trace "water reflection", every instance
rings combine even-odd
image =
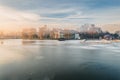
[[[36,43],[36,41],[34,40],[23,40],[22,43],[24,45]]]
[[[98,44],[100,45],[94,44],[82,44],[78,42],[64,42],[62,43],[58,41],[41,41],[37,40],[33,41],[28,41],[24,42],[25,44],[20,40],[16,40],[16,42],[11,40],[11,42],[5,41],[8,44],[0,46],[0,56],[1,56],[0,60],[5,59],[7,59],[1,62],[5,62],[4,64],[0,64],[0,80],[120,80],[120,76],[119,78],[120,72],[120,63],[119,65],[120,58],[119,53],[114,51],[115,50],[119,50],[119,43],[117,44]],[[12,41],[13,42],[17,44],[17,43],[21,43],[23,44],[16,45],[11,44]]]

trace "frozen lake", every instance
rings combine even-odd
[[[91,42],[82,42],[78,40],[72,41],[73,40],[67,41],[47,40],[26,40],[14,39],[11,39],[7,40],[0,40],[0,42],[4,42],[0,44],[0,80],[120,80],[120,43],[108,43],[110,44]]]

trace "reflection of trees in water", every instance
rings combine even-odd
[[[2,42],[1,40],[1,44],[4,44],[3,40]]]
[[[28,78],[28,80],[32,80],[32,78]]]
[[[35,41],[30,41],[32,40],[28,41],[22,41],[22,42],[23,45],[28,44],[32,44],[37,42]]]

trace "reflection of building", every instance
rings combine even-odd
[[[23,29],[22,34],[22,38],[25,39],[33,39],[37,38],[37,32],[35,28],[26,28],[28,29]]]

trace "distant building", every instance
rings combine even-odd
[[[0,31],[0,39],[3,39],[4,38],[4,34],[3,31]]]
[[[116,31],[115,33],[118,34],[119,38],[120,36],[120,31]]]
[[[118,35],[118,37],[116,38],[120,39],[120,31],[117,31],[114,33]]]
[[[23,29],[22,34],[22,38],[25,39],[33,39],[37,38],[37,30],[34,28],[26,28],[28,29]]]
[[[47,25],[42,26],[44,27],[39,28],[39,32],[38,33],[39,39],[48,39],[50,36],[50,31],[48,27],[47,26]]]
[[[71,39],[80,39],[79,33],[77,31],[73,30],[62,30],[60,33],[60,38]]]
[[[75,33],[75,39],[80,39],[80,37],[79,33]]]
[[[50,38],[52,39],[56,39],[60,38],[60,30],[55,28],[53,28],[50,33]]]
[[[21,33],[19,32],[10,32],[6,34],[4,34],[3,38],[8,39],[20,39],[21,37]]]
[[[60,32],[60,38],[65,38],[64,35],[64,33],[62,32]]]
[[[80,27],[80,32],[85,33],[101,33],[102,32],[101,28],[97,27],[93,24],[85,24]]]
[[[104,39],[108,40],[112,40],[113,38],[114,37],[108,34],[106,35],[104,35]]]

